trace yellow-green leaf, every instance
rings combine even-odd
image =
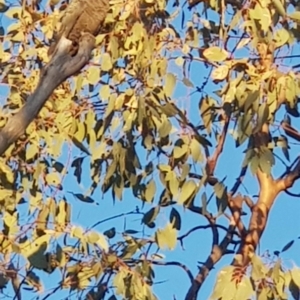
[[[176,77],[175,75],[171,73],[167,73],[166,78],[166,80],[164,88],[165,92],[167,97],[171,97],[173,93],[175,87],[176,81]]]
[[[158,247],[162,249],[167,248],[172,251],[175,247],[177,242],[177,231],[173,226],[171,223],[168,223],[166,227],[163,229],[158,229],[156,233],[155,234],[155,238],[156,242],[158,245]]]
[[[225,50],[221,48],[214,46],[209,48],[203,51],[203,55],[206,59],[210,61],[221,62],[225,60],[228,56],[228,52]]]

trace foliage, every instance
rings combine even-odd
[[[253,253],[265,228],[268,214],[277,195],[291,187],[300,174],[298,160],[289,166],[291,139],[300,140],[298,130],[293,127],[292,118],[299,117],[298,104],[300,85],[298,72],[279,64],[298,47],[300,14],[296,3],[283,0],[247,1],[188,1],[189,8],[180,0],[129,0],[111,2],[111,8],[97,41],[90,64],[55,90],[36,120],[30,125],[21,139],[9,148],[0,160],[0,198],[2,221],[0,250],[2,261],[1,288],[11,284],[18,299],[27,288],[47,299],[61,289],[67,289],[86,299],[158,299],[153,290],[158,265],[174,265],[185,270],[192,284],[187,288],[186,299],[195,299],[208,273],[225,254],[236,254],[233,263],[220,271],[212,295],[213,299],[248,299],[256,294],[258,299],[287,299],[287,288],[296,300],[299,295],[299,268],[283,271],[280,259],[270,267]],[[0,0],[0,10],[6,23],[1,29],[0,55],[2,90],[8,93],[0,114],[0,127],[4,126],[9,116],[20,108],[37,85],[41,66],[48,62],[47,48],[65,5],[62,1],[23,1],[23,5]],[[168,251],[176,249],[191,232],[207,228],[212,230],[213,244],[207,260],[199,269],[200,282],[183,263],[168,261]],[[100,198],[109,195],[116,206],[132,194],[136,200],[130,210],[87,226],[77,225],[73,199],[92,210],[101,209]],[[226,139],[231,139],[244,153],[243,161],[236,161],[231,173],[238,178],[232,188],[218,173],[218,161],[227,148]],[[260,195],[256,206],[248,194],[236,194],[249,168],[260,184]],[[142,224],[133,229],[109,227],[103,232],[96,228],[110,219],[138,217]],[[196,214],[208,223],[191,229],[188,233],[180,235],[185,215],[181,208]],[[182,92],[198,96],[198,112],[190,109],[188,101],[181,103],[178,94]],[[55,289],[44,291],[43,272],[55,274],[59,283]],[[283,174],[276,182],[271,175],[276,161],[284,163]],[[251,215],[248,227],[244,224],[242,210],[247,209]],[[191,76],[193,68],[207,73],[207,77]],[[225,231],[224,239],[219,238],[219,230]],[[282,150],[283,158],[276,154],[278,149]],[[263,221],[257,226],[258,214]]]

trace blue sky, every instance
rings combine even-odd
[[[299,251],[300,247],[298,238],[300,226],[300,201],[281,193],[276,201],[269,218],[268,225],[258,249],[259,254],[270,252],[271,256],[268,261],[272,263],[273,251],[279,250],[291,240],[296,239],[295,244],[287,251],[282,254],[283,266],[292,267],[294,263],[300,265]],[[147,203],[143,209],[140,200],[135,199],[129,190],[124,193],[123,200],[113,203],[110,192],[102,196],[98,189],[93,197],[98,204],[87,204],[81,202],[65,191],[82,193],[86,192],[74,183],[71,169],[64,182],[64,192],[60,195],[64,195],[72,206],[72,223],[88,228],[100,220],[126,212],[133,211],[137,205],[145,212],[152,206]],[[194,232],[184,240],[184,250],[178,243],[175,251],[159,251],[165,254],[167,261],[179,261],[188,266],[195,276],[198,270],[196,262],[205,261],[209,254],[212,238],[210,229]],[[183,299],[189,286],[189,281],[184,271],[176,267],[155,266],[155,282],[162,282],[154,285],[154,290],[159,299],[173,299],[173,294],[178,299]],[[239,173],[243,157],[244,145],[236,149],[234,140],[228,135],[223,154],[220,158],[216,172],[218,178],[226,178],[225,183],[230,189]],[[178,100],[179,106],[187,109],[189,116],[195,124],[199,124],[198,102],[201,96],[199,93],[189,94],[194,89],[188,89],[179,82],[173,97]],[[140,221],[140,216],[131,215],[102,223],[96,228],[101,232],[115,226],[117,230],[117,238],[121,239],[121,234],[126,223],[126,229],[143,230]],[[203,217],[192,213],[180,207],[176,206],[182,217],[182,228],[178,235],[182,235],[194,226],[208,224]],[[208,299],[213,287],[217,271],[223,266],[230,263],[233,257],[225,256],[208,277],[199,295],[199,299]],[[200,86],[209,71],[201,63],[193,62],[189,78],[196,86]],[[258,194],[258,187],[256,179],[249,173],[239,191],[246,195],[253,196]],[[54,274],[41,276],[46,288],[56,287],[59,277]],[[158,218],[157,227],[164,227],[169,218],[169,208],[162,210]],[[205,187],[196,198],[196,204],[201,205],[201,195],[205,191],[209,198],[212,191],[210,187]],[[278,160],[274,169],[274,174],[279,175],[285,170]],[[178,68],[174,65],[170,65],[170,72],[175,72],[179,79],[183,77]],[[205,92],[210,94],[218,88],[212,83],[208,83]],[[0,102],[4,103],[6,90],[4,86],[0,85]],[[290,153],[291,161],[300,153],[297,144]],[[56,294],[48,299],[63,299],[67,295],[63,292]],[[184,32],[180,28],[181,20],[179,16],[174,24],[180,32]],[[227,220],[223,217],[219,217],[219,224],[227,225]],[[35,299],[36,295],[26,292],[26,299]],[[8,20],[2,17],[2,24],[6,28]],[[83,186],[89,187],[89,180],[83,180]],[[245,219],[246,225],[250,214],[248,210]],[[66,158],[65,152],[59,161],[63,162]],[[152,235],[152,231],[145,229],[145,234]],[[293,189],[299,191],[298,181]],[[154,203],[158,200],[160,191],[158,191]],[[75,149],[73,155],[78,156],[79,152]],[[146,162],[146,157],[141,157],[142,162]],[[190,13],[186,10],[186,21]],[[295,63],[287,60],[286,65]],[[215,207],[214,199],[210,207]],[[7,292],[12,295],[10,288]],[[243,57],[243,52],[238,53]],[[282,157],[282,153],[276,152]],[[199,6],[198,12],[202,11]]]

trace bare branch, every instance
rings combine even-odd
[[[225,226],[217,224],[213,225],[209,224],[207,225],[202,225],[196,226],[187,231],[187,232],[176,239],[180,241],[181,244],[183,240],[183,239],[190,235],[192,233],[198,230],[211,228],[212,226],[216,226],[215,227],[223,230],[227,232],[229,230]],[[237,234],[235,231],[234,234]]]
[[[281,126],[284,131],[286,135],[298,141],[300,141],[300,135],[299,131],[297,131],[294,127],[290,126],[287,122],[281,122]]]
[[[292,187],[296,180],[300,178],[300,157],[298,157],[294,166],[291,171],[285,173],[287,174],[282,178],[278,179],[276,182],[279,186],[280,191],[285,191],[289,188]]]
[[[150,260],[151,264],[163,266],[163,265],[168,266],[177,266],[183,269],[187,274],[191,282],[193,282],[193,277],[192,273],[188,268],[187,266],[181,263],[176,261],[165,262]]]
[[[240,174],[236,180],[236,181],[230,192],[232,196],[233,195],[237,192],[237,191],[244,178],[244,177],[246,174],[248,168],[248,164],[247,166],[243,167],[241,170]]]
[[[238,253],[243,255],[241,260],[234,259],[233,265],[242,266],[246,266],[249,262],[249,255],[253,253],[256,249],[262,235],[265,229],[267,223],[269,212],[276,198],[282,189],[281,187],[282,183],[273,179],[272,175],[265,173],[259,168],[257,169],[256,176],[259,184],[260,190],[259,196],[257,201],[252,208],[252,213],[249,224],[248,228],[247,233],[242,240]],[[266,146],[269,140],[269,129],[268,124],[264,124],[261,131],[254,135],[254,140],[255,146],[259,148],[261,146]]]
[[[223,116],[225,120],[225,125],[224,125],[222,133],[218,142],[218,144],[212,156],[207,158],[206,170],[209,177],[214,175],[215,169],[219,158],[221,153],[222,153],[223,149],[227,134],[230,118],[231,117],[227,116],[225,112],[223,112]]]
[[[187,296],[186,294],[185,300],[195,300],[197,299],[197,295],[204,281],[208,275],[210,271],[214,266],[221,258],[221,257],[227,253],[227,248],[229,244],[230,244],[232,240],[235,227],[234,225],[230,225],[227,232],[226,236],[225,236],[220,244],[213,247],[211,253],[207,259],[204,264],[200,269],[197,275],[193,280],[192,284],[188,291]]]

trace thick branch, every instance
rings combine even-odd
[[[208,275],[210,271],[214,266],[221,258],[226,253],[228,245],[231,243],[234,232],[235,225],[230,225],[227,232],[226,236],[223,239],[219,245],[214,245],[211,252],[210,256],[208,257],[206,261],[200,269],[197,275],[194,279],[190,288],[185,298],[185,300],[195,300],[197,299],[197,295],[205,279]]]
[[[238,253],[242,255],[242,260],[233,260],[233,265],[239,265],[246,266],[249,262],[249,255],[253,253],[256,249],[262,235],[266,227],[267,222],[268,218],[269,212],[274,202],[280,191],[279,185],[273,178],[271,174],[264,173],[259,167],[256,174],[260,189],[259,196],[257,203],[253,206],[250,221],[246,235],[242,239],[242,241]],[[269,139],[269,126],[265,123],[262,127],[261,131],[254,135],[254,145],[258,148],[262,146],[267,146]]]
[[[292,187],[296,180],[300,178],[300,160],[299,156],[297,162],[295,165],[292,170],[286,173],[286,176],[280,179],[276,180],[280,190],[281,191],[287,190],[288,188]]]
[[[246,231],[245,226],[241,218],[242,209],[243,201],[244,201],[242,196],[239,193],[238,195],[234,197],[228,196],[229,200],[228,202],[228,206],[230,210],[234,221],[236,225],[241,237],[245,236],[246,235]]]
[[[89,34],[84,34],[80,40],[78,53],[73,57],[68,54],[71,42],[65,38],[62,38],[58,46],[58,52],[44,69],[41,74],[40,80],[36,89],[32,95],[28,97],[27,101],[18,113],[9,119],[4,128],[1,129],[0,134],[0,156],[4,153],[10,145],[16,141],[25,131],[28,126],[36,117],[48,98],[53,92],[55,88],[59,86],[62,82],[75,73],[79,71],[82,67],[86,65],[90,58],[91,52],[94,46],[94,42],[95,40],[93,36]]]
[[[279,186],[273,179],[272,176],[262,172],[261,170],[257,170],[257,176],[260,186],[260,190],[259,197],[257,202],[252,209],[252,213],[247,233],[240,246],[238,253],[242,254],[242,260],[233,262],[234,265],[239,265],[242,263],[243,267],[249,263],[249,254],[255,251],[262,235],[266,227],[268,218],[269,212],[274,202],[280,191]]]
[[[296,180],[300,178],[300,161],[299,159],[291,171],[287,172],[284,177],[276,180],[273,179],[272,175],[267,174],[258,168],[257,177],[259,183],[260,189],[259,197],[257,202],[252,209],[252,213],[247,233],[240,246],[238,253],[242,254],[242,260],[240,261],[235,260],[232,264],[246,266],[249,262],[249,255],[253,253],[256,249],[262,235],[267,225],[268,216],[273,204],[280,192],[285,190],[292,186]],[[268,142],[268,137],[269,129],[267,124],[264,124],[260,133],[255,136],[255,145],[266,145]]]

